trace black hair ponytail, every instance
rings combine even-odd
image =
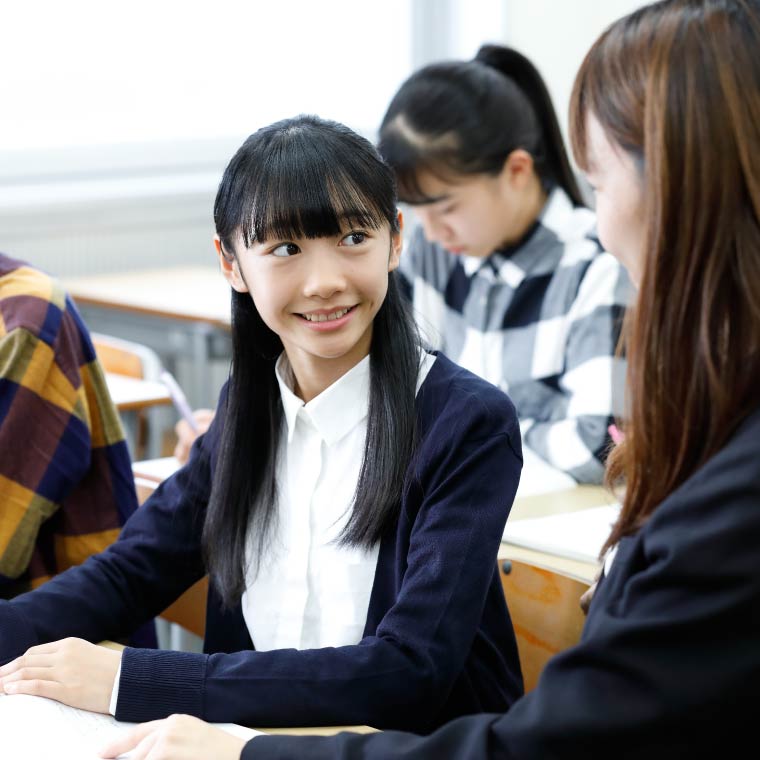
[[[543,142],[545,154],[542,158],[546,165],[548,174],[560,185],[575,205],[580,207],[584,204],[564,143],[556,113],[547,86],[537,69],[530,60],[514,49],[499,45],[487,44],[480,48],[474,60],[485,64],[497,70],[516,84],[531,103],[543,133]]]
[[[400,197],[411,204],[432,201],[421,190],[418,179],[420,171],[427,171],[444,179],[456,175],[481,173],[498,174],[512,151],[522,148],[532,156],[536,173],[547,191],[559,184],[576,207],[584,205],[562,138],[556,114],[543,79],[530,61],[515,50],[500,45],[484,45],[472,61],[432,64],[414,73],[401,87],[391,102],[381,125],[379,151],[396,173]]]

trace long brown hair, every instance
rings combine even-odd
[[[613,24],[590,49],[578,73],[571,98],[570,123],[572,147],[580,168],[588,168],[586,117],[593,113],[611,142],[631,154],[640,167],[644,204],[645,246],[639,295],[628,316],[624,338],[628,359],[627,410],[624,441],[613,450],[606,465],[608,486],[624,485],[623,508],[604,549],[638,530],[659,504],[722,447],[740,422],[760,404],[760,3],[755,0],[666,0],[643,8]]]

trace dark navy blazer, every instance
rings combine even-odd
[[[182,711],[212,721],[231,721],[251,725],[365,724],[424,732],[462,714],[505,710],[523,693],[516,645],[496,566],[497,549],[518,483],[521,464],[519,428],[513,406],[504,393],[439,355],[416,397],[419,442],[395,531],[382,540],[363,638],[357,645],[309,650],[254,651],[239,605],[225,614],[215,594],[209,594],[205,655],[126,648],[123,656],[117,711],[119,720],[143,721]],[[0,661],[7,661],[35,644],[74,635],[93,641],[118,637],[162,610],[205,573],[200,548],[202,522],[210,489],[225,407],[221,400],[213,427],[194,447],[188,465],[162,485],[126,525],[119,540],[102,554],[48,582],[38,590],[0,605]]]
[[[637,535],[622,540],[608,576],[601,581],[593,599],[580,644],[550,661],[535,689],[516,703],[506,715],[487,715],[459,718],[425,739],[392,731],[369,738],[344,734],[334,738],[301,741],[293,737],[264,737],[251,740],[242,756],[244,760],[340,758],[426,760],[445,758],[482,759],[623,758],[727,758],[752,756],[757,745],[758,713],[760,709],[760,410],[747,418],[725,447],[663,502]]]

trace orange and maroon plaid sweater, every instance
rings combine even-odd
[[[88,332],[71,300],[54,280],[29,266],[0,254],[0,598],[8,598],[34,587],[111,544],[137,505],[129,455],[118,414],[108,393],[103,371],[97,360]]]

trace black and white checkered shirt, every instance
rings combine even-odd
[[[482,259],[451,254],[437,244],[426,242],[421,228],[414,230],[401,260],[401,272],[410,288],[415,314],[424,337],[453,360],[508,392],[519,413],[524,443],[552,465],[585,483],[602,482],[604,458],[609,444],[607,428],[622,411],[625,361],[614,356],[626,304],[631,300],[631,286],[624,269],[610,254],[603,251],[595,235],[595,215],[586,208],[574,208],[561,188],[552,191],[538,221],[520,244]]]

